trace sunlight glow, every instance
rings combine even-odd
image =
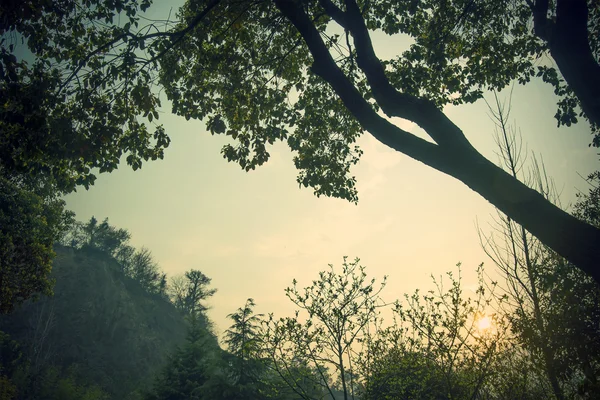
[[[486,315],[479,319],[477,323],[478,329],[481,333],[482,332],[489,330],[492,326],[492,321],[491,317]]]

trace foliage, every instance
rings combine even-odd
[[[0,95],[4,100],[0,115],[0,167],[9,174],[48,176],[55,180],[59,191],[71,192],[79,185],[88,187],[96,180],[92,169],[97,168],[101,172],[110,172],[117,168],[122,155],[127,155],[127,162],[135,169],[140,168],[144,160],[161,158],[170,141],[161,126],[157,126],[152,134],[146,124],[138,120],[138,115],[157,118],[158,97],[150,91],[151,76],[136,61],[135,52],[141,45],[134,37],[120,50],[125,58],[109,60],[112,44],[129,39],[129,27],[137,26],[139,19],[136,12],[147,9],[151,1],[129,0],[109,3],[99,0],[81,2],[66,0],[58,2],[4,2],[0,9],[2,16],[0,54]],[[121,14],[130,20],[125,27],[114,24]],[[18,51],[21,43],[26,43],[26,51]]]
[[[64,370],[55,366],[47,366],[35,372],[31,367],[31,363],[24,357],[19,344],[10,338],[8,334],[0,331],[0,377],[0,399],[5,400],[17,399],[22,400],[64,400],[108,400],[108,395],[96,386],[82,383],[73,369]]]
[[[375,279],[367,280],[364,267],[359,264],[359,258],[349,263],[345,257],[342,266],[342,270],[338,275],[331,264],[329,271],[319,272],[319,280],[313,281],[312,285],[301,290],[297,288],[295,279],[293,287],[285,289],[287,297],[306,314],[301,320],[298,310],[295,316],[275,320],[272,315],[268,322],[265,340],[266,350],[279,375],[303,397],[317,386],[333,397],[334,390],[332,377],[329,368],[333,368],[333,373],[339,376],[344,399],[354,396],[355,383],[346,381],[347,376],[354,377],[353,365],[357,359],[355,346],[365,333],[369,325],[375,322],[380,301],[379,294],[385,285],[385,277],[379,288],[375,287]],[[294,374],[303,371],[308,374],[298,376]],[[306,383],[310,384],[306,387],[301,387]]]
[[[246,302],[243,308],[239,308],[236,312],[227,316],[233,323],[225,332],[224,341],[230,354],[234,356],[231,361],[232,366],[231,371],[235,384],[241,387],[248,386],[258,392],[260,387],[259,382],[263,367],[261,363],[262,338],[261,325],[261,320],[262,314],[255,315],[253,309],[255,305],[254,300],[250,298]],[[248,399],[258,397],[258,393],[251,393],[246,388],[244,398]]]
[[[126,275],[129,276],[139,283],[148,292],[166,296],[167,284],[166,274],[162,273],[158,265],[154,259],[149,249],[142,247],[139,251],[135,252],[130,260],[123,265],[124,270]]]
[[[8,313],[25,300],[40,294],[51,295],[53,283],[49,276],[54,255],[52,247],[54,242],[62,235],[73,215],[64,211],[64,201],[54,197],[42,197],[30,191],[21,188],[0,175],[0,314]]]
[[[596,226],[600,226],[600,171],[597,171],[588,175],[587,180],[591,187],[589,189],[587,194],[582,193],[578,193],[578,200],[574,207],[575,214],[580,218]]]
[[[85,246],[96,248],[112,256],[116,256],[121,248],[125,246],[130,238],[130,233],[124,229],[118,229],[110,225],[107,217],[101,224],[93,215],[87,223],[80,222],[76,222],[70,227],[70,231],[62,240],[62,244],[68,246],[76,248],[81,248]]]
[[[449,1],[435,0],[399,3],[384,1],[370,8],[365,18],[368,28],[381,29],[388,34],[407,33],[416,40],[403,54],[387,62],[394,68],[391,74],[392,84],[397,88],[416,95],[428,97],[440,104],[450,101],[455,104],[480,99],[484,89],[501,90],[515,80],[524,85],[536,77],[553,86],[554,92],[559,98],[557,111],[555,117],[559,126],[577,123],[578,117],[585,116],[598,133],[598,115],[586,114],[579,109],[584,98],[569,78],[563,64],[555,59],[560,56],[555,43],[567,38],[570,32],[556,25],[569,18],[563,7],[576,7],[560,1],[551,2],[522,0],[482,1],[457,0]],[[593,35],[600,27],[597,22],[600,15],[600,11],[594,1],[582,0],[583,8],[587,7],[587,20],[569,21],[578,30],[588,31],[590,57],[597,66],[600,59],[598,35]],[[543,62],[545,56],[553,57],[558,64]],[[586,107],[587,113],[598,110],[594,107]],[[593,144],[600,145],[596,137]]]
[[[129,245],[130,233],[125,229],[119,229],[110,225],[107,217],[101,224],[93,215],[87,223],[79,222],[72,223],[69,230],[60,241],[64,245],[79,249],[91,249],[102,252],[107,255],[114,258],[119,264],[123,273],[137,281],[147,292],[166,296],[167,286],[166,274],[161,272],[149,249],[142,247],[139,251]]]
[[[425,361],[427,367],[419,366],[430,374],[426,379],[435,381],[434,385],[421,388],[429,391],[436,387],[442,389],[434,397],[444,394],[450,398],[477,398],[487,390],[487,378],[496,361],[497,354],[503,351],[503,339],[507,332],[502,316],[491,314],[491,327],[484,331],[478,328],[478,320],[487,315],[493,293],[487,293],[483,285],[483,270],[481,265],[478,271],[479,283],[475,298],[464,297],[459,264],[457,278],[452,272],[446,273],[451,287],[445,291],[442,281],[434,280],[436,288],[422,295],[418,290],[411,296],[405,295],[405,304],[397,302],[394,308],[400,322],[401,334],[405,336],[409,346],[402,354],[410,360],[416,357],[417,365]]]
[[[53,177],[62,191],[93,183],[92,167],[102,172],[114,170],[123,154],[135,170],[146,160],[161,158],[169,140],[161,125],[151,134],[146,124],[159,117],[159,87],[171,103],[174,114],[205,121],[209,131],[232,139],[222,150],[223,156],[249,171],[269,160],[269,145],[285,140],[295,155],[299,186],[311,186],[316,194],[357,201],[356,181],[350,170],[363,152],[354,144],[362,131],[369,131],[379,142],[460,180],[516,220],[554,250],[600,280],[596,247],[600,231],[572,218],[486,160],[468,141],[461,130],[442,113],[443,104],[470,103],[480,98],[485,89],[501,89],[517,78],[525,84],[534,74],[551,83],[561,98],[557,115],[560,124],[575,123],[578,103],[592,122],[600,82],[593,81],[599,73],[586,74],[590,84],[582,84],[572,70],[597,70],[599,9],[592,0],[576,0],[577,15],[571,20],[564,2],[502,1],[439,0],[407,2],[335,0],[252,2],[223,0],[189,1],[179,10],[177,21],[165,20],[140,27],[141,13],[150,6],[149,0],[109,2],[88,0],[80,8],[77,2],[64,1],[57,4],[25,2],[26,13],[12,5],[3,6],[2,13],[16,18],[0,27],[6,38],[2,43],[2,77],[6,98],[2,134],[10,163],[2,168],[28,173],[43,173]],[[377,29],[389,35],[405,35],[415,41],[405,53],[388,60],[377,59],[369,34]],[[432,141],[425,140],[392,124],[385,116],[409,119],[424,129]],[[550,53],[569,85],[564,84],[553,67],[535,65],[540,57]],[[16,58],[19,34],[34,60]],[[585,53],[582,57],[568,57],[569,46],[557,46],[570,41]],[[22,132],[29,132],[30,144],[19,143]],[[563,240],[562,231],[586,240]],[[506,198],[522,198],[528,201],[513,202]],[[533,17],[535,31],[528,26]]]

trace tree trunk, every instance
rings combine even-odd
[[[587,273],[600,283],[600,230],[577,219],[559,208],[544,198],[541,194],[525,185],[486,159],[474,149],[468,154],[457,154],[453,156],[456,166],[444,172],[460,180],[472,189],[481,195],[505,214],[526,229],[543,243]]]
[[[556,10],[556,22],[552,24],[546,20],[545,13],[534,19],[536,27],[535,31],[537,35],[547,43],[552,57],[556,62],[562,75],[581,103],[581,107],[591,122],[600,127],[600,66],[593,56],[588,39],[588,9],[586,0],[558,0]]]

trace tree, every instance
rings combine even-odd
[[[108,218],[105,218],[102,223],[98,223],[98,221],[93,215],[87,223],[78,222],[74,223],[68,235],[63,239],[63,244],[73,247],[80,248],[86,246],[98,249],[106,253],[111,256],[115,256],[122,247],[126,246],[131,236],[129,232],[125,229],[119,229],[109,224]]]
[[[0,46],[0,97],[5,101],[0,111],[0,167],[5,173],[52,177],[61,192],[71,192],[81,185],[87,188],[95,181],[94,167],[101,172],[110,172],[117,168],[121,155],[127,155],[127,163],[135,169],[140,168],[144,160],[161,158],[170,141],[160,126],[152,133],[135,118],[139,113],[158,117],[155,110],[158,100],[149,93],[143,73],[139,75],[134,60],[112,67],[119,76],[111,74],[108,78],[119,80],[108,84],[114,88],[121,88],[111,93],[98,93],[107,83],[96,57],[86,52],[94,47],[96,55],[107,56],[110,45],[126,37],[111,29],[94,29],[96,22],[110,23],[121,12],[137,22],[136,11],[149,7],[150,1],[129,0],[108,4],[101,0],[95,0],[84,3],[67,0],[58,2],[5,2],[1,7],[0,34],[3,40]],[[28,51],[22,60],[17,58],[19,43],[26,43]],[[75,90],[72,80],[82,84]]]
[[[235,313],[230,314],[226,317],[232,321],[232,325],[225,332],[224,341],[231,356],[229,360],[231,377],[239,398],[250,399],[264,399],[266,390],[262,377],[265,371],[265,365],[262,359],[262,343],[261,320],[262,314],[254,314],[255,301],[249,297],[243,307],[238,309]]]
[[[147,394],[146,399],[151,400],[207,399],[211,397],[205,397],[204,385],[208,382],[212,375],[219,372],[212,371],[212,367],[218,354],[214,338],[201,321],[205,318],[198,316],[193,316],[189,318],[190,323],[185,344],[174,353],[156,381],[152,392]]]
[[[595,392],[598,386],[596,365],[600,359],[600,349],[596,338],[600,333],[598,329],[600,290],[597,283],[546,247],[519,225],[500,212],[495,231],[500,234],[500,240],[496,239],[497,235],[482,236],[482,244],[486,252],[495,263],[504,280],[501,304],[520,342],[527,351],[533,362],[543,365],[546,376],[556,399],[570,398],[578,394],[583,397]],[[491,114],[497,125],[496,137],[504,167],[514,176],[525,176],[526,156],[522,153],[521,142],[514,129],[507,122],[510,116],[510,99],[507,106],[495,96],[495,105],[490,107]],[[546,175],[543,165],[534,157],[531,171],[526,179],[549,199],[558,200],[550,180]],[[598,199],[593,188],[587,196],[581,196],[576,208],[581,219],[594,223],[594,209]]]
[[[236,363],[240,369],[235,374],[237,378],[236,380],[239,385],[244,385],[251,382],[252,378],[256,377],[252,370],[258,367],[256,363],[259,359],[261,348],[262,348],[260,326],[262,314],[255,315],[253,309],[255,305],[254,300],[249,298],[246,302],[243,308],[239,308],[236,312],[226,316],[234,323],[226,330],[224,342],[227,346],[229,352],[236,357]],[[253,368],[252,364],[255,364]]]
[[[129,265],[126,265],[125,269],[130,277],[139,282],[144,289],[150,293],[162,294],[166,294],[167,284],[166,274],[162,273],[158,265],[154,259],[149,249],[143,247],[134,254],[130,261]]]
[[[192,269],[188,271],[182,276],[174,277],[169,288],[171,300],[177,309],[186,315],[195,315],[204,312],[207,308],[201,303],[215,294],[217,290],[208,288],[211,282],[211,278],[209,278],[200,271]]]
[[[55,197],[48,197],[44,198],[30,191],[23,189],[0,176],[0,314],[7,314],[24,301],[40,294],[48,295],[52,294],[52,280],[49,276],[52,266],[52,260],[54,256],[53,245],[66,230],[72,219],[72,214],[64,211],[64,201]]]
[[[546,44],[563,77],[568,84],[568,88],[562,88],[558,79],[551,75],[549,79],[555,86],[557,94],[569,94],[569,89],[573,91],[576,97],[568,96],[559,103],[560,108],[556,115],[559,122],[568,125],[572,122],[576,122],[574,104],[580,105],[582,112],[590,122],[596,134],[593,143],[595,147],[600,147],[600,74],[600,34],[600,6],[593,0],[577,0],[573,1],[559,0],[552,3],[546,0],[525,0],[531,11],[534,23],[534,34]]]
[[[304,6],[295,1],[277,1],[253,6],[226,4],[221,12],[212,12],[188,39],[177,42],[178,50],[167,53],[162,60],[161,81],[176,113],[191,118],[207,118],[210,132],[228,134],[238,142],[237,146],[224,146],[223,153],[227,159],[239,162],[244,169],[251,169],[267,160],[266,143],[286,139],[292,150],[299,152],[294,162],[300,171],[298,183],[315,188],[316,195],[329,195],[356,200],[355,180],[347,174],[360,152],[351,145],[364,128],[378,140],[394,149],[460,180],[519,222],[544,242],[598,279],[599,255],[594,249],[600,241],[600,232],[564,212],[481,156],[470,144],[461,131],[439,109],[456,94],[460,95],[456,103],[476,100],[481,94],[481,88],[503,87],[516,75],[493,74],[486,68],[464,77],[464,85],[454,84],[450,92],[433,92],[422,82],[428,82],[427,75],[417,75],[407,83],[404,78],[411,54],[383,63],[375,56],[368,29],[380,28],[389,33],[407,33],[419,37],[412,28],[423,23],[424,12],[411,18],[407,4],[386,7],[384,3],[365,3],[363,8],[353,1],[346,1],[343,8],[330,1],[311,2]],[[400,129],[378,114],[379,108],[388,116],[408,119],[422,127],[436,144],[430,143]],[[339,49],[341,37],[324,34],[334,20],[353,40],[353,47],[349,55]],[[176,29],[191,26],[206,9],[189,2],[182,11],[182,22]],[[455,72],[446,78],[442,75],[440,86],[449,84],[457,77]],[[281,100],[296,93],[299,100],[290,103]],[[218,34],[221,26],[231,26],[226,35]],[[471,46],[472,63],[476,62],[475,46]],[[199,65],[203,70],[203,79],[197,79]],[[336,60],[331,53],[339,50],[341,54]],[[483,27],[489,35],[493,27]],[[217,32],[212,37],[205,32]]]
[[[64,245],[80,249],[94,249],[100,251],[113,258],[119,263],[124,274],[138,282],[147,292],[162,295],[167,295],[167,279],[166,274],[162,273],[150,250],[143,247],[139,250],[129,245],[131,234],[125,229],[121,229],[110,225],[106,217],[101,224],[93,215],[87,223],[77,222],[70,224],[69,230],[59,241]]]
[[[600,96],[600,47],[599,32],[600,10],[596,1],[590,0],[503,0],[497,1],[436,0],[425,2],[409,2],[394,6],[393,12],[375,6],[374,17],[366,22],[389,33],[408,32],[416,39],[402,58],[392,60],[402,83],[417,91],[427,92],[427,96],[437,97],[454,90],[464,95],[470,80],[497,90],[507,86],[514,78],[525,84],[535,75],[553,86],[555,94],[560,98],[556,115],[558,125],[571,125],[578,121],[578,114],[589,121],[595,134],[593,144],[600,147],[600,106],[597,100]],[[556,64],[543,60],[541,55],[548,55]],[[383,20],[381,16],[397,13],[394,17]],[[454,101],[470,101],[460,97]],[[477,97],[482,93],[472,93]]]
[[[545,2],[486,2],[459,1],[455,2],[369,2],[318,0],[311,1],[235,2],[224,0],[188,1],[180,11],[178,22],[139,28],[136,2],[130,1],[106,4],[96,0],[84,8],[73,5],[35,7],[7,27],[27,37],[29,48],[36,57],[33,68],[25,67],[22,61],[15,61],[9,42],[4,43],[6,76],[21,89],[40,76],[48,106],[43,113],[61,135],[85,139],[84,145],[70,153],[73,167],[86,183],[91,165],[106,171],[113,170],[122,151],[129,151],[128,162],[136,169],[143,160],[158,158],[169,139],[159,125],[153,138],[137,116],[151,120],[158,118],[158,95],[151,90],[156,79],[173,106],[174,114],[207,121],[209,131],[230,136],[237,143],[224,146],[222,155],[249,171],[269,160],[268,145],[284,139],[295,153],[299,185],[311,186],[317,194],[357,201],[357,193],[350,167],[358,162],[361,151],[353,143],[366,130],[382,143],[463,182],[566,259],[600,281],[600,254],[595,250],[600,242],[600,230],[566,213],[491,162],[475,150],[459,128],[440,111],[448,103],[458,104],[477,100],[485,89],[501,89],[517,77],[525,83],[534,71],[529,58],[544,51],[544,46],[527,34],[527,15],[542,8]],[[389,34],[407,34],[416,40],[416,47],[393,60],[379,60],[375,54],[369,32],[377,28]],[[413,121],[427,132],[433,143],[406,132],[378,113]],[[598,8],[579,0],[578,5],[590,15],[588,31],[598,30]],[[548,40],[551,45],[561,33],[565,0],[557,2],[557,29]],[[591,35],[592,51],[597,54],[597,35]],[[581,39],[582,17],[575,25]],[[21,95],[11,97],[19,110]],[[116,22],[115,15],[125,13],[121,23]],[[138,8],[145,10],[150,4],[143,1]],[[541,71],[551,82],[553,73]],[[570,110],[564,123],[573,121]],[[441,32],[430,36],[437,26]],[[57,143],[82,143],[61,140]]]
[[[445,291],[442,280],[434,279],[435,289],[422,294],[418,290],[411,296],[405,294],[405,301],[396,303],[394,310],[400,322],[399,326],[400,332],[395,335],[406,340],[399,349],[404,363],[415,363],[418,371],[425,372],[424,376],[416,375],[417,382],[410,382],[426,394],[435,398],[441,394],[443,398],[456,399],[473,399],[483,397],[488,393],[493,393],[494,389],[489,387],[489,377],[493,375],[499,354],[507,350],[509,344],[504,339],[507,334],[507,326],[504,322],[502,315],[494,314],[487,317],[491,319],[491,326],[486,330],[479,329],[479,320],[491,311],[488,307],[493,299],[493,293],[486,292],[483,282],[483,265],[478,268],[479,282],[475,298],[467,297],[463,292],[460,264],[458,264],[458,277],[451,272],[446,273],[451,287]],[[421,398],[420,392],[406,392],[409,397],[415,396]],[[424,378],[431,385],[421,386],[420,378]],[[409,386],[404,390],[415,390]]]
[[[328,368],[332,368],[339,378],[344,400],[355,397],[353,381],[347,382],[346,377],[354,377],[354,364],[356,360],[356,346],[370,324],[374,323],[377,317],[377,308],[381,306],[379,294],[385,285],[385,277],[379,288],[375,288],[375,279],[368,281],[364,266],[359,266],[359,259],[349,262],[345,256],[341,271],[338,275],[330,264],[330,270],[319,272],[319,278],[311,286],[299,290],[295,279],[292,287],[286,289],[287,297],[306,314],[301,320],[297,311],[295,317],[276,320],[271,316],[269,321],[265,339],[267,352],[277,371],[288,384],[295,386],[294,390],[304,398],[311,387],[302,386],[304,379],[314,377],[310,370],[317,371],[316,381],[311,382],[312,385],[323,387],[332,399],[336,398]],[[295,376],[289,372],[294,365],[307,368],[309,373],[303,376]],[[295,372],[303,371],[300,367]]]

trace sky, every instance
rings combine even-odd
[[[358,179],[359,205],[341,200],[314,196],[310,188],[298,188],[291,152],[283,142],[270,149],[271,158],[267,164],[247,173],[222,158],[220,150],[228,139],[210,135],[200,121],[189,121],[170,114],[168,104],[161,113],[159,123],[163,124],[172,141],[163,160],[147,163],[135,173],[125,163],[114,173],[99,175],[95,185],[88,190],[82,189],[66,197],[67,207],[75,212],[78,220],[109,218],[110,224],[130,231],[132,246],[149,248],[160,266],[170,277],[198,268],[212,279],[212,287],[219,289],[208,302],[209,314],[219,335],[230,325],[226,317],[251,297],[256,301],[256,313],[273,313],[277,316],[291,316],[294,308],[283,292],[296,278],[300,287],[309,286],[330,263],[339,268],[344,257],[360,258],[368,274],[378,280],[387,274],[388,283],[381,296],[391,302],[418,288],[432,288],[431,274],[437,277],[455,269],[461,261],[465,287],[475,289],[477,267],[482,261],[493,274],[493,265],[480,246],[477,225],[486,233],[490,233],[496,211],[487,201],[460,182],[385,146],[365,132],[357,142],[365,152],[360,163],[351,171]],[[587,187],[582,177],[599,168],[598,149],[587,147],[591,140],[588,126],[583,122],[569,128],[557,128],[553,116],[556,110],[556,99],[549,85],[536,81],[525,86],[515,85],[513,93],[511,122],[520,129],[525,148],[541,157],[560,194],[563,208],[573,203],[578,190],[585,191]],[[480,100],[476,104],[446,107],[444,111],[464,132],[475,148],[492,161],[498,161],[493,135],[494,129],[485,101]],[[400,51],[408,42],[377,34],[373,39],[377,54],[383,59]],[[423,134],[415,124],[394,118],[398,125],[419,135]],[[501,99],[509,98],[506,90],[499,95]],[[486,92],[486,100],[493,101],[493,95]]]

